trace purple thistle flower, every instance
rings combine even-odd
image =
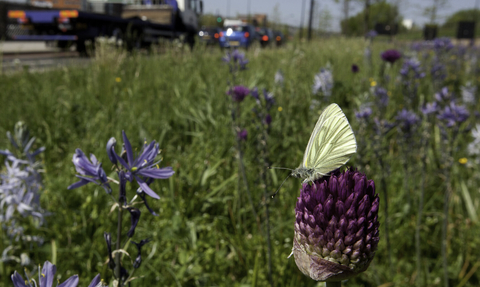
[[[381,55],[381,57],[383,60],[392,64],[396,62],[397,60],[401,58],[401,53],[398,51],[394,49],[384,51]]]
[[[75,175],[81,180],[73,184],[68,187],[68,189],[74,189],[80,187],[89,183],[93,182],[102,186],[109,195],[112,191],[110,186],[105,172],[102,167],[101,163],[97,161],[95,155],[91,154],[89,160],[84,153],[80,149],[76,149],[72,160],[77,172],[81,175]]]
[[[127,159],[126,161],[121,157],[112,149],[118,162],[126,169],[125,176],[127,180],[131,182],[134,177],[140,187],[145,193],[154,198],[158,199],[160,198],[149,186],[146,182],[149,178],[158,179],[166,179],[172,176],[174,172],[171,167],[159,168],[158,164],[161,160],[154,162],[159,152],[159,145],[153,141],[148,145],[145,143],[139,155],[135,158],[132,149],[131,145],[124,131],[122,131],[122,134],[124,142],[124,148]]]
[[[133,264],[134,269],[135,268],[139,268],[141,264],[142,260],[141,255],[141,248],[146,244],[150,242],[151,240],[147,238],[147,239],[142,240],[138,243],[137,243],[133,241],[131,242],[133,243],[137,246],[137,250],[138,250],[137,256]]]
[[[353,64],[352,63],[351,70],[353,73],[358,73],[359,71],[359,67],[357,66],[359,65]]]
[[[296,215],[295,232],[293,243],[293,253],[297,267],[306,275],[317,281],[338,281],[350,278],[367,269],[375,254],[379,239],[379,225],[378,218],[379,198],[375,191],[375,185],[373,180],[368,180],[364,174],[353,170],[347,170],[342,173],[338,172],[330,176],[314,181],[313,184],[303,183],[295,208]]]
[[[237,138],[242,141],[246,141],[247,139],[248,133],[249,132],[245,129],[242,130],[237,133]]]
[[[39,287],[52,287],[55,280],[56,266],[48,261],[46,261],[43,266],[41,274],[39,274],[39,279],[38,281]],[[27,281],[23,280],[22,276],[15,271],[11,278],[15,287],[30,287],[37,286],[35,282],[32,286],[32,281],[30,280]],[[57,284],[56,286],[61,287],[76,287],[78,284],[78,275],[73,275],[61,284]],[[102,283],[100,278],[100,274],[94,277],[94,278],[89,285],[89,287],[100,287],[107,286]]]
[[[464,122],[468,119],[469,115],[469,113],[464,106],[458,106],[453,102],[451,102],[450,105],[445,107],[443,111],[442,111],[438,114],[437,118],[444,121],[445,122],[447,127],[452,127],[457,124],[463,123]]]
[[[437,112],[439,108],[437,102],[433,102],[431,103],[426,103],[426,105],[422,107],[421,106],[421,111],[424,115],[428,115]]]
[[[413,127],[420,121],[420,118],[413,112],[406,109],[402,109],[401,111],[397,113],[396,119],[398,122],[400,128],[406,133],[407,133],[411,132]]]
[[[355,115],[357,119],[368,119],[372,113],[372,109],[369,107],[363,107],[365,108],[361,108],[358,112],[355,112]]]
[[[233,101],[238,102],[242,102],[245,98],[250,92],[249,88],[248,88],[244,86],[237,86],[233,87],[233,90],[229,90],[226,94],[231,96]]]

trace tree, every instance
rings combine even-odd
[[[446,7],[448,0],[433,0],[433,5],[431,6],[426,7],[423,12],[424,16],[425,16],[429,17],[431,25],[436,23],[438,10],[440,10]]]
[[[319,12],[318,19],[318,30],[322,33],[326,33],[331,31],[332,25],[333,16],[331,12],[327,9],[323,9]]]
[[[369,29],[367,30],[373,29],[376,23],[387,23],[392,25],[397,24],[401,22],[401,17],[397,6],[388,3],[384,1],[381,1],[376,3],[369,5],[368,12],[368,22],[366,26],[364,25],[366,17],[365,9],[354,16],[351,17],[346,20],[341,20],[341,25],[342,33],[347,35],[354,36],[363,36],[365,32],[365,28]]]
[[[271,23],[270,27],[274,29],[278,30],[279,27],[281,22],[281,14],[279,4],[277,3],[273,8],[271,19]]]

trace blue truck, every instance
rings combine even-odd
[[[116,13],[99,13],[74,9],[23,10],[8,10],[8,20],[11,24],[15,23],[20,25],[21,29],[16,34],[8,36],[13,40],[22,41],[54,41],[60,48],[75,43],[77,51],[81,53],[86,53],[85,41],[90,41],[94,44],[97,37],[104,37],[113,38],[115,42],[131,50],[137,48],[146,47],[158,42],[160,38],[176,39],[181,38],[193,48],[195,41],[195,36],[198,32],[199,24],[199,18],[203,9],[203,0],[156,0],[152,1],[146,0],[142,3],[117,6]]]

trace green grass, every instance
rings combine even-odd
[[[228,68],[221,61],[222,51],[199,49],[193,52],[170,50],[160,55],[130,56],[101,47],[98,57],[87,67],[69,67],[42,73],[25,72],[0,76],[0,135],[12,130],[15,122],[22,120],[27,123],[39,146],[47,147],[42,159],[45,165],[43,207],[53,213],[47,220],[48,224],[33,232],[45,237],[46,244],[27,250],[38,265],[52,259],[63,279],[79,273],[81,286],[86,286],[99,271],[103,278],[111,278],[111,273],[105,264],[107,254],[102,232],[111,232],[115,238],[116,214],[110,212],[112,202],[101,187],[90,185],[74,190],[67,190],[67,186],[76,181],[72,157],[76,148],[96,155],[108,174],[111,168],[104,147],[112,135],[121,143],[121,131],[125,130],[134,148],[139,148],[145,139],[159,141],[164,159],[161,165],[172,166],[176,173],[170,180],[158,180],[151,186],[162,198],[148,202],[160,215],[155,217],[142,207],[142,215],[133,240],[138,241],[148,237],[153,240],[143,250],[143,265],[136,274],[144,276],[132,285],[139,286],[268,286],[265,233],[258,229],[243,189],[237,186],[240,182],[227,95]],[[380,52],[388,48],[401,48],[403,43],[373,43],[374,66],[370,71],[362,59],[365,45],[362,39],[334,39],[299,45],[295,42],[281,49],[247,51],[248,69],[238,75],[239,82],[250,87],[264,88],[274,93],[281,111],[275,109],[269,140],[269,156],[273,166],[296,168],[300,161],[319,112],[309,110],[313,75],[328,63],[333,69],[335,84],[331,100],[342,107],[355,130],[360,126],[354,115],[370,88],[370,78],[380,82]],[[405,207],[405,192],[402,187],[404,177],[396,129],[384,139],[389,151],[385,159],[391,167],[386,181],[389,197],[394,276],[390,276],[383,230],[383,201],[380,209],[381,238],[375,260],[366,272],[347,282],[343,286],[407,286],[415,281],[416,276],[424,276],[427,286],[441,286],[442,273],[440,241],[444,185],[436,142],[429,149],[426,199],[422,230],[423,275],[416,274],[414,237],[420,176],[418,157],[411,162],[412,173],[410,191],[413,202],[411,210]],[[455,154],[448,243],[449,274],[452,286],[461,286],[462,279],[467,278],[463,286],[478,286],[480,278],[474,268],[479,261],[480,225],[467,214],[466,204],[473,204],[477,217],[480,202],[478,166],[458,165],[458,158],[467,156],[465,146],[472,138],[467,133],[461,135],[461,144]],[[300,190],[300,180],[288,179],[276,199],[269,201],[273,252],[273,271],[275,286],[317,286],[316,282],[303,275],[295,265],[293,258],[287,259],[292,247],[295,202]],[[254,100],[250,98],[242,103],[243,115],[240,121],[249,132],[245,153],[247,176],[257,212],[263,216],[263,189],[258,183],[261,169],[255,148],[257,134],[251,121]],[[386,71],[392,78],[388,87],[392,94],[386,118],[392,120],[404,103],[400,85],[395,79],[400,67],[398,63]],[[363,171],[380,186],[380,170],[370,149],[362,155]],[[446,82],[455,91],[471,77],[459,70],[452,70]],[[421,99],[432,100],[434,92],[428,75],[418,86]],[[273,78],[279,68],[285,73],[285,87],[274,86]],[[276,171],[272,176],[272,193],[288,172]],[[5,274],[23,269],[16,265],[3,265]],[[467,203],[460,188],[463,181],[472,201]],[[0,136],[0,150],[10,147],[5,136]],[[360,65],[360,73],[352,75],[350,68],[353,63]],[[137,185],[127,186],[130,199]],[[348,164],[355,167],[359,162],[355,155]],[[132,257],[136,254],[134,246],[129,247]]]

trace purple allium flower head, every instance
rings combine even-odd
[[[383,60],[393,64],[394,63],[399,59],[401,58],[401,53],[398,51],[394,49],[384,51],[381,55],[381,57]]]
[[[146,244],[150,242],[151,240],[147,238],[147,239],[142,240],[138,243],[137,243],[133,241],[131,242],[134,243],[137,247],[138,253],[133,265],[134,268],[139,268],[141,264],[142,261],[141,256],[141,248]]]
[[[243,141],[246,141],[247,139],[248,133],[246,129],[244,129],[240,131],[237,134],[237,138]]]
[[[396,120],[397,120],[400,127],[404,132],[410,132],[415,125],[419,122],[420,118],[413,112],[406,109],[402,109],[401,111],[397,113]]]
[[[39,274],[38,287],[52,287],[55,280],[56,266],[48,261],[46,261],[43,266],[41,274]],[[15,271],[11,278],[13,282],[14,287],[28,287],[37,286],[37,284],[32,285],[32,283],[29,279],[28,281],[23,280],[22,276]],[[78,275],[73,275],[65,281],[63,283],[54,285],[60,287],[76,287],[78,284]],[[101,282],[99,273],[91,282],[88,287],[101,287],[106,286]]]
[[[437,102],[434,102],[430,103],[426,103],[426,105],[422,107],[421,108],[421,112],[425,115],[427,115],[432,114],[437,112],[439,108]]]
[[[355,115],[357,119],[368,119],[372,113],[372,109],[369,107],[363,107],[365,108],[361,108],[358,112],[355,112]]]
[[[368,180],[364,174],[353,170],[347,170],[342,173],[338,172],[310,183],[303,183],[295,208],[296,220],[294,228],[295,232],[293,243],[293,253],[297,267],[306,275],[317,281],[338,281],[350,278],[367,269],[375,254],[379,239],[379,224],[378,220],[379,198],[375,191],[375,185],[373,180]]]
[[[388,105],[389,99],[388,92],[385,88],[378,86],[376,86],[374,91],[374,95],[376,96],[378,104],[379,104],[384,107],[385,107]]]
[[[353,64],[352,63],[351,70],[353,73],[358,73],[359,71],[359,67],[357,66],[359,65]]]
[[[102,164],[96,159],[95,155],[91,154],[89,160],[81,149],[76,149],[72,160],[77,172],[81,175],[75,175],[81,180],[73,184],[68,187],[68,189],[74,189],[82,186],[87,184],[91,182],[101,185],[109,195],[112,191],[110,186],[105,172],[102,167]]]
[[[324,96],[328,97],[331,95],[331,91],[333,87],[333,77],[332,73],[329,69],[323,68],[322,68],[319,73],[314,76],[314,83],[312,87],[312,94],[316,94],[321,90]]]
[[[264,119],[265,124],[270,125],[272,121],[272,118],[270,114],[267,114],[265,117],[265,121]]]
[[[242,102],[245,98],[250,92],[249,88],[248,88],[244,86],[236,86],[232,88],[234,89],[232,90],[230,90],[226,93],[232,97],[233,101],[238,102]]]
[[[405,60],[400,71],[400,74],[404,77],[408,77],[410,73],[411,75],[412,73],[413,78],[418,79],[424,78],[425,74],[421,69],[420,63],[417,59],[413,58],[410,58]]]
[[[464,122],[468,119],[469,115],[469,113],[464,106],[459,106],[457,105],[453,102],[451,102],[450,105],[446,106],[443,110],[439,112],[437,118],[444,121],[445,122],[447,127],[453,127],[454,125],[459,124]]]
[[[145,143],[138,156],[135,159],[131,145],[124,131],[122,131],[122,134],[124,142],[124,149],[126,154],[127,160],[125,160],[115,152],[115,156],[120,164],[126,169],[125,176],[128,181],[136,180],[142,190],[151,197],[158,199],[160,198],[149,186],[146,182],[149,178],[158,179],[165,179],[171,177],[174,173],[171,167],[159,168],[158,163],[162,160],[155,162],[156,157],[159,153],[159,145],[153,141],[149,144]]]

